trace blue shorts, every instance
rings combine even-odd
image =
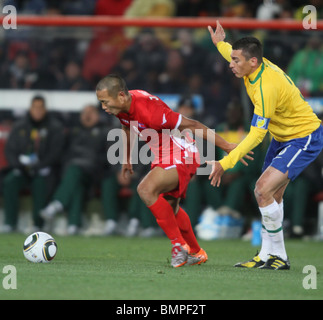
[[[323,126],[321,125],[318,129],[308,136],[303,138],[294,139],[286,142],[279,142],[274,139],[272,139],[265,158],[263,168],[264,172],[268,166],[274,167],[283,173],[288,172],[288,178],[293,181],[307,166],[317,158],[323,148]]]

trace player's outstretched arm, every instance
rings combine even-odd
[[[226,34],[225,36],[225,32],[219,21],[217,19],[217,25],[215,30],[214,32],[211,26],[208,26],[208,29],[210,33],[212,41],[216,47],[219,41],[224,41]]]
[[[224,139],[213,130],[210,129],[199,121],[187,118],[183,116],[182,121],[178,129],[182,131],[186,129],[190,130],[195,136],[202,138],[220,148],[229,154],[233,150],[238,146],[234,143],[230,143]],[[249,155],[245,155],[244,158],[250,160],[255,160]],[[245,165],[248,166],[248,163],[241,157],[240,161]],[[248,154],[254,154],[251,150]]]
[[[225,36],[226,38],[225,32],[218,20],[217,22],[217,26],[214,32],[212,28],[213,27],[209,26],[208,27],[209,33],[210,33],[213,44],[216,46],[222,56],[229,62],[231,62],[231,57],[232,47],[229,43],[225,42],[224,43]]]

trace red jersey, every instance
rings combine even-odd
[[[190,138],[188,134],[181,136],[178,130],[182,120],[182,115],[173,111],[159,98],[141,90],[131,90],[130,93],[132,97],[131,107],[128,113],[120,113],[117,115],[122,125],[128,127],[134,132],[139,135],[141,139],[147,142],[154,155],[153,165],[160,164],[188,164],[199,162],[199,153],[194,140]]]

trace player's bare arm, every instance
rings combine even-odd
[[[217,45],[217,43],[221,41],[224,41],[225,37],[225,33],[223,28],[218,20],[217,21],[217,25],[215,30],[214,32],[211,26],[208,26],[208,29],[210,33],[212,41],[216,47]]]
[[[131,153],[130,134],[130,130],[128,127],[124,126],[122,126],[122,130],[125,132],[126,136],[126,141],[123,141],[124,151],[124,157],[121,172],[122,177],[125,179],[126,179],[131,175],[134,173],[133,168],[131,162]]]
[[[196,136],[202,138],[220,148],[229,154],[233,150],[238,146],[234,143],[230,143],[224,139],[213,130],[209,129],[208,127],[196,120],[190,119],[183,116],[182,121],[179,127],[180,132],[186,129],[191,130]],[[254,160],[251,156],[245,154],[245,159]],[[246,166],[249,164],[243,159],[239,160]],[[248,154],[254,154],[251,150]]]
[[[226,152],[230,152],[236,146],[233,146],[228,142],[220,136],[203,124],[196,120],[190,119],[183,116],[182,115],[182,120],[180,125],[178,129],[181,131],[186,130],[184,129],[190,130],[197,136],[204,139],[205,140],[207,140],[216,146],[217,146]]]

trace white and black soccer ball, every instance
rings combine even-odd
[[[24,243],[23,251],[25,258],[31,262],[36,263],[47,263],[54,259],[56,255],[57,251],[57,246],[56,242],[52,236],[44,232],[36,232],[27,237]]]

